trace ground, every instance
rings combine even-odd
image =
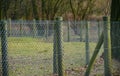
[[[22,37],[9,37],[8,40],[8,57],[9,71],[9,75],[12,76],[50,76],[52,74],[53,56],[53,43],[40,38]],[[63,45],[63,61],[64,71],[66,75],[67,76],[82,76],[84,74],[85,70],[85,43],[83,42],[64,42]],[[91,73],[91,76],[95,75],[102,76],[104,71],[103,66],[104,68],[103,63],[105,63],[101,60],[102,61],[100,65],[98,62],[100,61],[100,56],[103,51],[103,48],[101,48],[99,55],[98,55],[96,63],[95,63]],[[114,70],[114,74],[120,74],[120,71],[119,66],[120,68],[119,62],[113,60],[114,69],[118,68],[117,70]],[[96,44],[95,42],[90,42],[90,56],[92,55],[94,48]]]

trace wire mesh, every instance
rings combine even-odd
[[[7,31],[8,51],[8,55],[9,75],[12,76],[52,76],[53,72],[53,53],[54,33],[54,29],[55,21],[34,21],[36,20],[30,21],[24,21],[20,20],[15,21],[11,20],[12,21],[7,21]],[[86,62],[86,52],[85,54],[86,49],[85,45],[86,39],[86,29],[85,24],[86,26],[87,21],[62,21],[63,39],[63,61],[64,71],[63,71],[66,76],[80,76],[84,75],[86,67],[87,67]],[[89,21],[89,25],[88,30],[89,39],[88,41],[89,43],[90,59],[92,55],[99,38],[101,33],[102,33],[103,27],[103,22],[93,21]],[[96,62],[93,67],[92,71],[91,76],[96,75],[100,75],[104,73],[103,61],[100,57],[103,51],[103,47],[102,47],[96,61],[94,62]]]

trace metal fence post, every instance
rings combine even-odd
[[[83,27],[82,26],[84,22],[82,20],[80,23],[80,42],[83,41],[83,35],[82,33],[83,29],[82,31]]]
[[[67,36],[68,35],[67,39],[68,37],[68,42],[70,42],[70,21],[68,21],[68,29],[67,27],[68,31],[68,32]]]
[[[54,38],[53,43],[54,41],[53,50],[53,74],[58,74],[58,68],[57,63],[58,65],[57,58],[57,52],[58,54],[57,49],[56,43],[57,45],[56,38],[56,23],[54,26]]]
[[[36,21],[37,20],[33,19],[33,38],[36,37],[37,32],[36,25]]]
[[[58,17],[57,19],[56,17],[56,21],[54,27],[55,32],[54,30],[55,35],[54,36],[56,35],[56,37],[54,37],[56,40],[56,45],[53,47],[56,47],[57,61],[58,72],[58,76],[63,76],[63,62],[62,58],[63,54],[62,55],[63,50],[62,47],[63,49],[62,43],[63,41],[62,34],[63,36],[62,31],[62,23],[61,25],[62,21],[62,17]],[[54,67],[54,64],[53,65]]]
[[[85,42],[86,50],[86,65],[88,65],[90,60],[89,51],[89,26],[90,22],[86,22],[85,27],[86,25],[86,38]]]
[[[45,31],[45,35],[46,41],[48,39],[48,35],[49,27],[49,21],[46,21],[46,26]]]
[[[2,57],[2,76],[8,76],[8,65],[7,52],[7,33],[6,28],[7,30],[6,23],[3,21],[2,20],[0,24],[1,36],[1,43]]]
[[[24,35],[23,34],[23,20],[21,18],[20,23],[20,36]]]
[[[97,21],[98,27],[98,40],[100,36],[100,23],[101,22]]]
[[[11,19],[7,20],[9,21],[8,25],[9,23],[8,30],[8,35],[10,38],[11,34]]]
[[[104,69],[105,67],[104,71],[104,75],[107,76],[112,76],[112,65],[111,62],[112,64],[111,59],[111,43],[110,30],[110,19],[107,17],[103,17],[104,25]]]

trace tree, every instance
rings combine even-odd
[[[64,7],[63,3],[66,1],[62,0],[41,0],[41,7],[42,11],[41,9],[42,15],[43,16],[41,16],[43,20],[45,19],[50,20],[54,20],[55,16],[60,12],[57,11],[62,10],[60,9]],[[62,7],[62,5],[63,5],[63,6]]]
[[[36,20],[39,20],[39,16],[37,8],[38,8],[36,4],[36,1],[35,0],[31,0],[33,12],[33,15]]]
[[[112,48],[112,57],[118,60],[120,60],[120,39],[119,41],[120,37],[119,34],[120,36],[120,21],[119,23],[120,19],[120,13],[119,15],[120,11],[120,0],[112,0],[111,7],[111,38],[112,42],[111,40]]]
[[[93,11],[95,15],[100,16],[104,16],[102,15],[109,16],[110,14],[110,8],[111,0],[96,0],[95,2],[95,6],[94,4],[95,7],[93,7],[94,10]]]
[[[2,19],[6,19],[7,17],[7,12],[9,8],[10,2],[12,1],[8,0],[0,0],[0,21]]]
[[[83,20],[87,18],[91,13],[93,11],[93,7],[95,2],[95,0],[78,0],[72,1],[74,0],[69,0],[69,2],[72,14],[73,14],[73,19],[76,20]]]
[[[71,12],[73,15],[73,20],[78,21],[79,20],[83,20],[87,19],[90,14],[91,16],[91,12],[93,11],[93,5],[94,7],[95,0],[78,0],[72,1],[74,0],[69,0],[70,8],[71,8]],[[78,25],[76,25],[75,21],[71,27],[74,31],[76,35],[77,33],[76,27],[77,29],[78,27]],[[81,26],[80,27],[81,29]]]

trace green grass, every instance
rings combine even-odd
[[[39,40],[41,39],[29,38],[9,38],[8,41],[8,51],[10,54],[11,55],[15,57],[17,56],[15,55],[19,54],[21,57],[21,55],[24,56],[31,56],[38,55],[42,53],[48,53],[48,51],[51,52],[53,47],[51,46],[54,44],[49,43],[45,43],[41,41]]]
[[[53,43],[44,42],[44,41],[39,38],[22,37],[11,37],[9,38],[8,39],[8,48],[9,70],[9,75],[12,76],[43,76],[52,73],[52,68],[53,48]],[[69,67],[77,67],[85,65],[85,43],[83,42],[64,42],[63,47],[63,59],[64,69],[68,68]],[[97,43],[90,43],[90,47],[91,55],[92,55],[94,48],[96,44]]]

